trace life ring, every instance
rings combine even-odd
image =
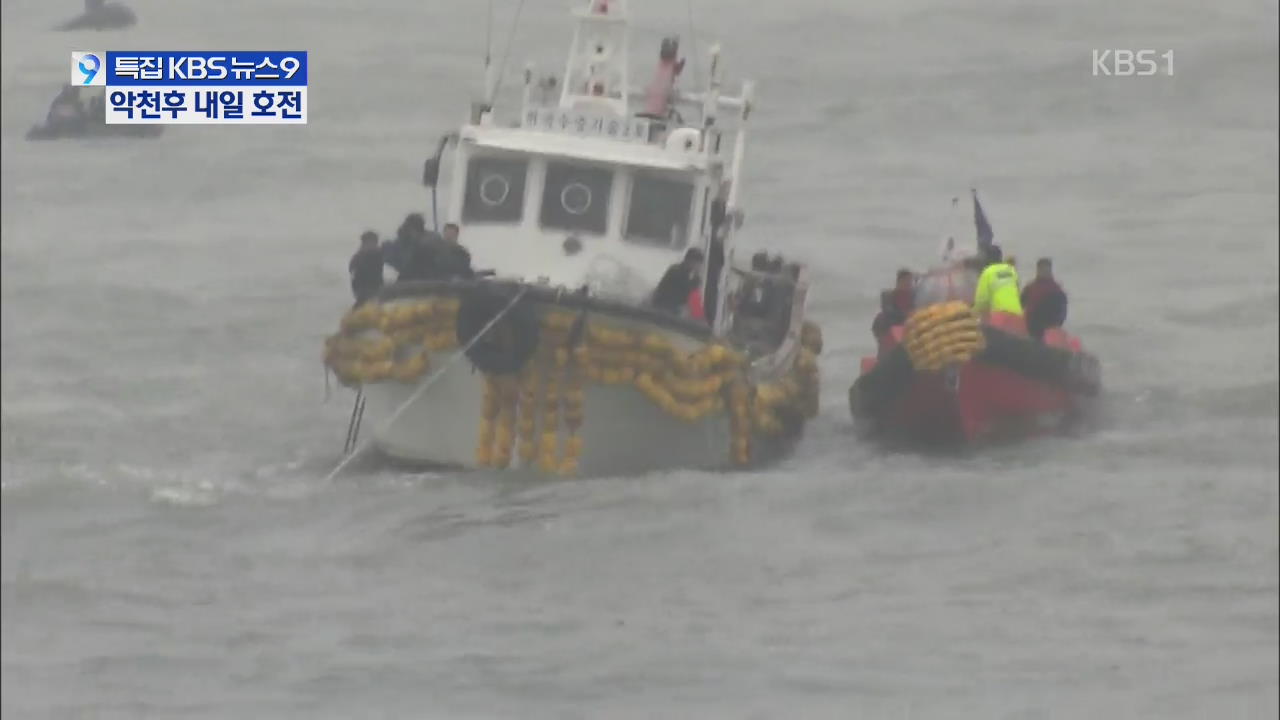
[[[483,178],[479,185],[479,194],[480,200],[490,207],[497,207],[506,202],[510,192],[510,182],[500,174],[489,174]],[[490,192],[494,187],[498,188],[495,197]]]
[[[477,369],[492,375],[512,375],[522,370],[535,353],[539,342],[539,322],[532,306],[521,301],[509,309],[484,336],[466,349],[465,354]],[[455,332],[458,343],[464,347],[510,304],[510,298],[480,287],[465,294],[457,311]]]
[[[591,208],[592,196],[590,188],[583,183],[574,181],[564,186],[560,194],[561,205],[564,210],[574,216],[582,216]],[[579,196],[571,204],[571,193]]]

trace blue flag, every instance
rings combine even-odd
[[[977,197],[976,190],[972,191],[974,206],[974,213],[977,236],[977,244],[979,249],[985,252],[992,244],[994,236],[993,231]]]

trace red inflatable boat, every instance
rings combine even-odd
[[[1042,341],[1029,337],[1022,317],[996,313],[980,319],[962,302],[948,302],[926,307],[912,314],[906,324],[894,327],[876,357],[863,357],[860,377],[849,390],[850,410],[860,431],[921,443],[964,443],[1020,437],[1058,427],[1101,391],[1099,361],[1083,349],[1078,339],[1055,327],[1045,331]]]

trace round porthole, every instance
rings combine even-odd
[[[510,190],[510,185],[507,179],[500,175],[492,174],[483,178],[479,186],[479,195],[482,202],[489,206],[501,206],[508,197]]]
[[[589,188],[582,183],[574,182],[566,185],[562,190],[560,197],[562,207],[571,214],[577,216],[584,215],[590,208],[592,196]]]

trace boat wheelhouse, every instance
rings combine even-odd
[[[500,275],[572,288],[588,285],[593,292],[641,303],[669,266],[693,246],[713,257],[707,275],[714,298],[730,270],[728,262],[716,262],[732,250],[732,231],[742,223],[735,186],[744,151],[753,85],[744,81],[739,97],[722,96],[718,47],[711,50],[709,84],[702,93],[682,94],[675,87],[683,66],[676,38],[666,38],[660,48],[652,81],[642,92],[633,92],[627,81],[626,3],[619,0],[596,0],[575,13],[577,26],[564,77],[539,76],[531,66],[525,68],[521,111],[503,122],[493,104],[495,83],[491,80],[485,101],[474,103],[468,123],[440,144],[453,149],[444,213],[461,225],[476,266],[494,269]],[[429,160],[424,177],[432,186],[439,176],[442,153]],[[727,320],[717,307],[711,315]]]

